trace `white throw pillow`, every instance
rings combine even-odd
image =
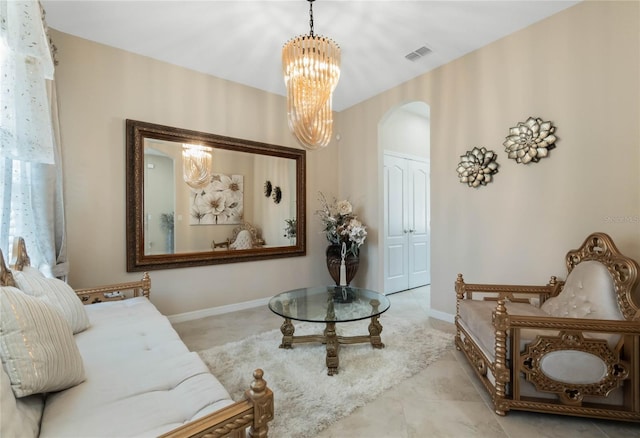
[[[9,377],[4,370],[4,367],[0,366],[0,437],[38,438],[41,420],[44,408],[44,394],[35,394],[31,396],[17,399],[11,387],[11,383]]]
[[[71,327],[74,334],[78,333],[86,329],[90,326],[90,322],[83,304],[75,292],[67,283],[55,278],[47,278],[42,275],[18,271],[12,271],[17,287],[26,294],[42,300],[60,311]]]
[[[24,266],[21,271],[16,271],[12,270],[12,273],[19,272],[23,272],[30,275],[35,275],[40,277],[45,278],[41,271],[40,272],[37,268],[30,266]]]
[[[0,287],[0,357],[11,382],[12,389],[17,397],[24,397],[32,394],[59,391],[81,383],[85,378],[84,368],[81,356],[69,325],[56,309],[51,307],[39,299],[27,295],[12,287]]]

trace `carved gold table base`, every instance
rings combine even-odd
[[[286,318],[281,327],[281,331],[283,335],[282,342],[279,347],[287,349],[293,348],[293,344],[316,342],[326,344],[326,364],[328,371],[328,375],[331,376],[338,373],[339,361],[339,350],[341,344],[371,343],[373,348],[380,349],[385,347],[381,340],[381,333],[383,328],[379,321],[379,316],[373,316],[368,327],[369,335],[349,336],[338,336],[336,332],[336,322],[326,321],[326,327],[322,335],[310,335],[294,336],[295,329],[290,319]]]

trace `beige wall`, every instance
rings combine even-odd
[[[285,101],[282,97],[53,31],[52,36],[58,49],[59,64],[56,71],[62,135],[65,197],[70,267],[69,282],[74,288],[140,279],[141,273],[126,273],[125,257],[125,119],[132,119],[291,147],[299,147],[287,128]],[[319,234],[320,225],[313,215],[318,191],[337,192],[337,148],[331,145],[321,151],[307,154],[308,240],[307,256],[282,259],[151,272],[153,301],[164,314],[176,314],[265,298],[281,291],[331,281],[324,262],[325,239]]]
[[[429,159],[430,153],[430,132],[429,107],[423,102],[417,102],[404,105],[389,113],[387,117],[381,121],[378,132],[378,142],[382,151],[390,151],[422,158],[423,159]]]
[[[640,4],[636,2],[585,2],[340,113],[342,191],[350,193],[368,208],[363,212],[372,230],[379,228],[381,153],[378,141],[378,125],[389,110],[416,99],[426,102],[431,108],[432,279],[431,304],[436,311],[455,313],[453,285],[457,273],[461,272],[469,282],[514,282],[544,284],[552,274],[565,278],[564,254],[581,244],[588,233],[599,230],[609,233],[622,251],[640,261]],[[558,147],[538,163],[523,165],[507,158],[502,145],[510,127],[530,116],[542,117],[557,126]],[[492,184],[474,190],[458,182],[456,170],[460,155],[478,145],[499,153],[499,171]],[[375,230],[365,251],[370,263],[364,284],[376,288],[381,283],[378,254]]]
[[[432,228],[432,308],[452,315],[455,309],[453,283],[459,271],[471,282],[506,282],[545,283],[550,275],[565,276],[564,253],[579,245],[588,233],[599,230],[610,233],[622,251],[640,260],[640,77],[639,4],[635,2],[585,2],[338,114],[334,125],[341,138],[322,151],[307,153],[308,245],[307,257],[152,272],[153,300],[163,313],[173,314],[263,298],[285,289],[328,282],[323,256],[326,243],[313,212],[317,207],[317,192],[347,194],[370,229],[355,284],[378,289],[381,282],[378,234],[380,219],[382,152],[378,138],[379,123],[389,111],[410,101],[425,101],[431,108]],[[139,277],[125,272],[124,119],[128,118],[295,147],[287,128],[285,98],[54,32],[60,63],[56,71],[62,128],[71,282],[75,288]],[[550,157],[526,166],[507,159],[502,146],[507,130],[532,115],[554,122],[559,140]],[[484,146],[499,153],[500,170],[491,185],[474,190],[458,182],[455,170],[460,156],[475,146]]]

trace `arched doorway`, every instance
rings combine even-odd
[[[382,247],[379,271],[381,275],[378,280],[386,294],[426,285],[430,283],[430,210],[429,206],[430,194],[429,170],[430,142],[430,108],[425,102],[410,102],[389,111],[381,121],[379,127],[379,143],[381,151],[382,173],[382,198],[380,203],[381,231],[380,242]]]

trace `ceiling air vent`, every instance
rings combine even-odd
[[[405,54],[405,58],[409,60],[414,62],[432,52],[432,50],[425,46],[423,46],[406,55]]]

